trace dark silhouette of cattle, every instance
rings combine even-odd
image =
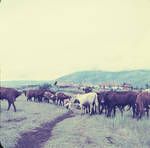
[[[36,89],[32,90],[28,90],[26,93],[27,101],[32,101],[32,98],[34,98],[34,101],[42,102],[42,99],[44,95],[44,92],[47,90],[41,89]]]
[[[8,102],[8,109],[6,110],[9,110],[12,104],[15,112],[16,112],[16,110],[15,103],[13,103],[17,100],[15,99],[21,95],[21,92],[20,92],[13,88],[10,88],[0,87],[0,99],[6,99]]]
[[[64,106],[64,100],[68,100],[66,99],[70,100],[71,98],[71,96],[69,96],[63,93],[57,93],[56,96],[57,102],[55,102],[59,105]]]
[[[102,111],[105,107],[106,111],[107,117],[110,117],[112,113],[113,110],[114,114],[114,117],[116,112],[116,107],[118,107],[121,112],[122,116],[123,114],[123,110],[125,106],[128,106],[132,108],[133,114],[133,118],[135,117],[136,109],[135,111],[136,107],[135,109],[136,106],[135,105],[137,94],[136,92],[130,92],[132,91],[124,92],[117,92],[109,91],[107,92],[103,92],[98,94],[99,98],[98,96],[99,103],[100,105],[98,106],[102,105],[102,110],[99,109],[99,113],[102,113]]]
[[[102,114],[104,110],[106,116],[107,112],[107,106],[106,95],[110,94],[109,93],[105,91],[103,92],[99,92],[97,93],[98,103],[98,108],[99,114]]]
[[[141,119],[144,114],[146,108],[147,116],[148,117],[149,117],[149,113],[150,99],[150,93],[146,92],[142,92],[137,95],[136,103],[136,107],[137,119]]]

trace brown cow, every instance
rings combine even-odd
[[[71,96],[69,96],[63,93],[57,93],[56,96],[57,100],[57,104],[60,105],[64,106],[64,100],[68,100],[66,99],[70,100]]]
[[[11,103],[13,105],[14,109],[15,113],[16,112],[16,108],[14,102],[15,102],[17,97],[21,95],[21,92],[20,92],[13,88],[10,88],[0,87],[0,99],[6,99],[8,102],[8,109],[6,110],[9,110],[11,106]]]
[[[32,98],[34,98],[34,101],[38,100],[36,101],[41,102],[42,102],[42,99],[44,95],[45,90],[43,89],[36,89],[32,90],[28,90],[26,93],[27,101],[32,101]]]
[[[147,115],[148,118],[149,116],[149,112],[150,98],[150,93],[146,92],[140,92],[142,93],[138,94],[136,101],[137,113],[137,118],[140,119],[141,119],[144,113],[145,108],[146,109]]]
[[[54,104],[56,100],[56,96],[54,92],[49,91],[45,91],[44,94],[44,101],[45,101],[49,103],[50,100],[54,101],[53,102]]]
[[[122,114],[123,116],[123,110],[125,106],[129,106],[132,107],[133,115],[133,119],[135,116],[135,103],[137,95],[137,93],[135,92],[130,92],[132,91],[126,92],[118,92],[108,91],[110,92],[106,92],[102,94],[102,98],[101,103],[102,101],[105,106],[107,110],[107,115],[108,117],[111,116],[112,109],[114,112],[114,117],[115,115],[116,107],[118,107]]]

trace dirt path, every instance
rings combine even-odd
[[[68,118],[74,117],[74,115],[68,112],[66,113],[62,114],[64,115],[59,116],[53,120],[44,124],[41,125],[43,126],[33,129],[35,130],[25,133],[23,133],[15,146],[15,148],[41,148],[46,141],[50,139],[52,135],[52,131],[53,129],[56,125],[58,123]]]

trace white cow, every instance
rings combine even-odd
[[[71,111],[72,103],[78,102],[78,104],[80,107],[82,111],[82,113],[84,112],[85,108],[85,106],[89,106],[90,112],[91,115],[93,110],[96,111],[96,109],[98,106],[97,94],[94,92],[89,92],[91,93],[83,94],[79,94],[72,97],[71,102],[70,102],[67,104],[66,105]]]

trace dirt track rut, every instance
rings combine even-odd
[[[52,137],[52,131],[53,129],[56,125],[57,124],[62,121],[68,118],[74,117],[74,115],[68,112],[62,115],[57,117],[53,120],[49,122],[42,124],[41,127],[36,128],[32,131],[24,133],[20,136],[22,137],[20,138],[15,146],[15,148],[42,148],[43,144],[47,141]]]

